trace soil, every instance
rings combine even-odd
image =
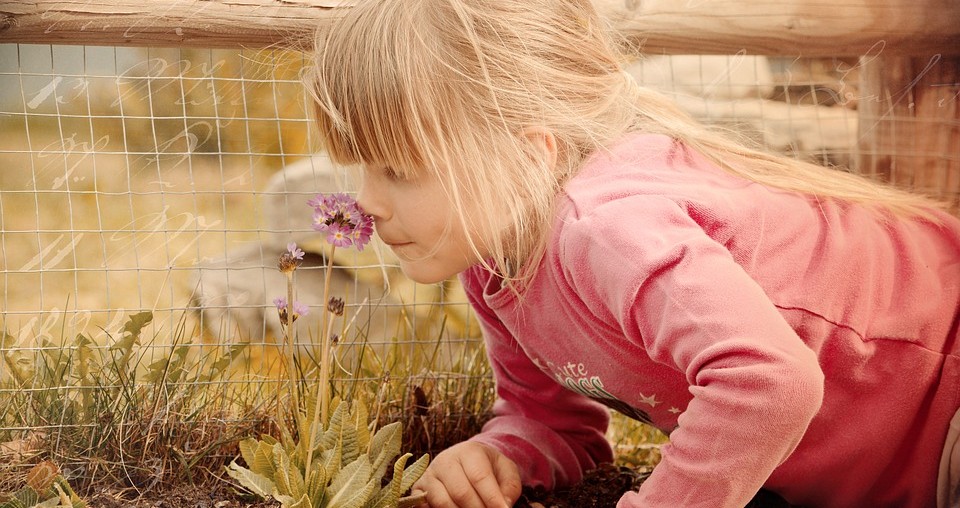
[[[205,486],[183,485],[155,492],[149,492],[139,495],[135,492],[127,491],[120,492],[112,491],[101,491],[84,499],[89,508],[277,508],[281,505],[273,500],[262,500],[254,496],[241,493],[225,482],[221,482]]]
[[[604,465],[586,474],[582,483],[572,487],[551,492],[545,491],[541,488],[526,488],[514,508],[613,508],[624,492],[637,489],[650,473],[651,469],[639,470],[620,466]],[[270,500],[260,500],[242,494],[225,482],[208,486],[197,486],[185,485],[155,493],[147,493],[137,498],[133,492],[100,492],[85,499],[91,508],[278,508],[280,503]],[[761,490],[746,508],[789,508],[792,506],[775,494]]]
[[[638,488],[649,475],[653,468],[639,470],[627,467],[605,464],[585,474],[584,481],[572,487],[548,492],[540,488],[525,488],[514,508],[614,508],[617,502],[624,493]],[[791,508],[792,506],[775,493],[761,490],[745,508]]]

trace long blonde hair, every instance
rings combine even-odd
[[[585,157],[632,131],[664,134],[690,145],[732,173],[763,184],[815,196],[868,204],[900,215],[923,215],[932,201],[851,174],[760,151],[698,123],[662,95],[640,87],[625,77],[623,45],[600,17],[589,0],[364,0],[319,28],[313,66],[306,82],[314,94],[322,143],[334,161],[345,164],[362,163],[390,166],[404,174],[435,170],[467,231],[496,231],[503,212],[514,220],[510,236],[494,235],[481,241],[493,260],[509,260],[522,268],[516,273],[499,273],[510,281],[531,276],[545,247],[545,230],[552,216],[555,197],[563,183],[578,170]],[[535,155],[523,133],[528,127],[544,128],[555,136],[560,157],[556,168]],[[499,213],[476,216],[461,212],[469,205]]]

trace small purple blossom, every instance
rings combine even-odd
[[[278,269],[284,273],[291,273],[299,267],[304,256],[304,251],[303,251],[297,247],[296,243],[289,243],[287,246],[287,250],[281,254],[278,263]]]
[[[286,323],[288,314],[288,303],[286,298],[278,297],[272,300],[278,311],[279,316],[282,323]],[[306,316],[309,312],[309,307],[305,304],[295,300],[292,306],[293,311],[292,320],[295,321],[298,317]]]
[[[349,247],[352,243],[351,232],[349,228],[336,223],[328,225],[326,230],[328,242],[338,247]]]
[[[294,316],[306,316],[309,312],[309,308],[304,304],[296,300],[293,305]]]
[[[305,254],[303,250],[299,249],[296,243],[292,242],[287,245],[287,250],[294,259],[298,260],[302,260]]]
[[[346,247],[354,245],[360,252],[370,240],[373,232],[373,218],[362,211],[355,199],[344,193],[328,194],[319,194],[306,203],[314,209],[313,220],[313,226],[316,231],[326,233],[328,242],[338,247]]]

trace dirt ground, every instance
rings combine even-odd
[[[134,492],[118,492],[102,491],[85,498],[88,508],[274,508],[281,506],[278,502],[271,500],[260,500],[253,496],[241,494],[229,484],[224,482],[207,486],[184,485],[174,488],[156,492],[149,492],[139,496]]]
[[[525,488],[521,497],[515,505],[515,508],[614,508],[624,492],[637,489],[653,469],[640,470],[607,464],[586,474],[583,482],[570,488],[547,492],[540,489]],[[774,493],[761,490],[745,508],[795,508]]]
[[[586,474],[584,482],[576,486],[552,492],[526,488],[514,508],[613,508],[623,493],[637,488],[649,474],[650,470],[637,471],[629,468],[610,465],[605,465]],[[226,482],[204,487],[186,485],[170,490],[147,494],[135,499],[133,493],[101,492],[87,498],[89,508],[277,508],[280,504],[272,500],[264,501],[240,494]],[[772,492],[761,491],[746,508],[792,508],[789,504]]]

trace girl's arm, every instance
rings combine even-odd
[[[533,364],[510,334],[483,301],[482,294],[485,277],[475,270],[461,277],[469,299],[483,328],[487,350],[495,377],[498,398],[494,406],[495,417],[485,425],[482,432],[470,440],[494,447],[516,463],[519,468],[524,485],[541,485],[549,489],[578,482],[585,471],[612,460],[612,452],[605,433],[609,420],[609,412],[605,406],[564,388]]]
[[[564,226],[559,245],[568,283],[587,305],[621,327],[627,340],[642,345],[652,360],[676,369],[684,375],[694,396],[662,450],[662,460],[638,492],[624,495],[620,507],[743,507],[780,464],[793,452],[823,400],[823,376],[816,357],[791,328],[761,288],[735,260],[726,246],[716,243],[679,203],[656,196],[636,196],[604,203]],[[783,268],[782,281],[800,277],[788,261],[763,259],[750,263],[777,263]]]

